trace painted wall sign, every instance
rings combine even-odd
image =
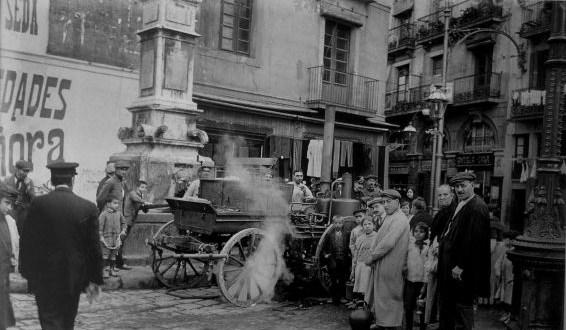
[[[492,169],[494,164],[494,157],[493,153],[463,153],[456,156],[456,167],[488,167]]]

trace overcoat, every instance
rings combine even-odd
[[[116,198],[119,202],[119,210],[123,215],[123,204],[125,196],[125,192],[123,183],[115,174],[111,178],[106,181],[98,193],[96,199],[98,208],[101,212],[103,210],[106,203],[107,199],[111,197]]]
[[[93,203],[74,194],[69,188],[60,186],[48,194],[34,199],[30,207],[29,214],[21,239],[21,264],[22,274],[28,281],[28,285],[32,292],[57,292],[72,295],[78,294],[86,288],[90,282],[98,284],[103,284],[102,269],[102,260],[99,242],[97,208]]]
[[[372,265],[372,272],[366,300],[371,307],[375,314],[376,324],[382,327],[396,327],[401,326],[403,317],[404,306],[403,305],[403,293],[404,281],[402,272],[405,266],[410,234],[409,221],[405,215],[399,209],[395,213],[386,216],[382,224],[377,233],[371,255],[376,262]]]
[[[9,295],[9,273],[15,269],[12,261],[13,257],[18,254],[14,250],[14,240],[18,241],[17,232],[10,229],[10,225],[8,222],[13,220],[8,218],[1,213],[0,214],[0,329],[4,329],[15,325],[15,321],[14,314]]]
[[[456,292],[461,298],[489,297],[490,287],[490,268],[491,264],[490,241],[490,224],[488,207],[480,197],[476,195],[459,210],[447,223],[439,239],[438,279],[440,292]],[[456,265],[463,270],[461,281],[452,279],[452,270]]]

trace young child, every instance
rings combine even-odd
[[[350,248],[351,255],[354,256],[355,254],[355,247],[356,241],[359,236],[363,234],[362,221],[364,219],[366,212],[367,211],[363,209],[359,209],[355,211],[354,210],[353,214],[355,218],[356,226],[352,230],[350,234],[349,248]],[[355,264],[352,265],[355,266]]]
[[[324,241],[322,251],[322,255],[327,266],[332,284],[331,287],[331,292],[333,303],[338,304],[341,302],[347,302],[343,298],[345,294],[345,286],[346,278],[349,273],[350,259],[348,235],[344,230],[344,219],[340,216],[333,216],[333,227]]]
[[[364,300],[366,292],[367,293],[371,278],[371,267],[366,265],[366,261],[370,258],[371,250],[374,244],[375,238],[377,234],[374,230],[374,224],[371,217],[367,216],[363,218],[362,223],[363,232],[357,239],[355,245],[355,254],[353,254],[353,263],[354,267],[352,271],[351,278],[354,278],[354,300]]]
[[[407,256],[406,272],[407,276],[405,282],[404,298],[405,318],[405,329],[413,329],[413,318],[417,302],[422,288],[425,283],[425,263],[427,256],[429,246],[427,241],[428,235],[428,226],[425,222],[420,222],[415,225],[412,233],[412,237],[410,238]]]
[[[400,206],[401,210],[407,217],[409,219],[411,215],[410,213],[411,209],[410,208],[410,202],[405,200],[401,202]]]
[[[513,283],[514,282],[513,265],[507,256],[507,252],[511,251],[513,248],[511,241],[517,237],[519,233],[514,231],[503,232],[503,238],[505,249],[505,251],[496,262],[495,272],[500,281],[499,288],[496,297],[502,303],[503,313],[499,320],[506,324],[510,321],[511,315]]]
[[[102,254],[106,264],[105,270],[109,275],[104,274],[105,279],[111,276],[117,276],[115,261],[118,250],[122,243],[120,237],[121,235],[125,235],[126,225],[126,221],[123,215],[118,211],[119,203],[118,199],[114,197],[111,197],[107,200],[104,211],[99,215],[99,232],[102,250]]]

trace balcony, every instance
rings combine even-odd
[[[412,9],[414,4],[414,0],[396,0],[393,4],[392,10],[392,14],[393,16],[397,16],[402,14]]]
[[[418,112],[424,107],[424,103],[430,92],[430,84],[412,88],[406,90],[398,90],[386,92],[385,99],[385,116],[391,117],[410,114]]]
[[[388,41],[388,55],[393,56],[400,53],[414,50],[415,46],[415,25],[411,23],[407,23],[396,27],[389,30]]]
[[[452,15],[450,21],[450,29],[462,28],[487,27],[504,21],[503,7],[495,5],[490,2],[482,2],[476,5],[470,5],[472,1],[464,1],[450,7]],[[416,40],[417,44],[422,44],[429,47],[435,43],[439,43],[443,40],[444,26],[444,14],[442,9],[433,13],[418,19],[416,29]]]
[[[501,91],[501,73],[490,73],[488,74],[484,74],[470,75],[457,78],[454,81],[454,106],[468,105],[473,104],[479,104],[496,103],[500,101]]]
[[[511,102],[512,102],[511,111],[511,119],[516,121],[538,119],[543,117],[546,95],[546,91],[544,90],[523,89],[519,90],[513,91]]]
[[[328,106],[336,106],[338,111],[369,117],[375,116],[378,110],[378,80],[354,74],[325,68],[322,66],[308,68],[309,80],[309,94],[306,102],[309,107],[315,109],[324,109]]]
[[[552,4],[546,1],[540,1],[523,8],[521,30],[520,28],[519,35],[523,38],[529,38],[540,37],[538,36],[549,34],[551,24]]]
[[[501,6],[496,5],[491,1],[482,1],[478,4],[474,5],[470,5],[471,1],[464,1],[451,7],[453,17],[451,20],[450,28],[465,28],[484,27],[488,27],[494,24],[500,23],[504,20],[503,9]]]

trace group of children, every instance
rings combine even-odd
[[[372,268],[365,263],[370,259],[377,234],[376,229],[379,225],[374,217],[366,214],[366,210],[361,209],[354,212],[356,226],[351,230],[349,240],[349,251],[351,255],[351,268],[346,265],[346,269],[350,268],[351,271],[347,279],[353,287],[351,301],[347,303],[347,307],[354,308],[362,301],[366,301],[366,296],[369,292],[372,279]],[[406,258],[404,301],[407,328],[412,329],[413,316],[417,306],[417,300],[423,298],[426,283],[425,264],[428,256],[429,246],[428,238],[429,226],[423,222],[419,222],[411,230],[412,234],[410,239],[408,252]],[[332,266],[336,262],[329,262],[329,270],[333,285],[331,289],[334,302],[338,302],[338,296],[342,291],[341,281],[342,275]],[[342,237],[344,218],[336,215],[333,219],[334,229],[326,240],[331,244],[337,242],[337,236],[336,232],[340,232],[338,236]],[[322,256],[328,260],[335,260],[332,250],[324,249],[326,253]]]

